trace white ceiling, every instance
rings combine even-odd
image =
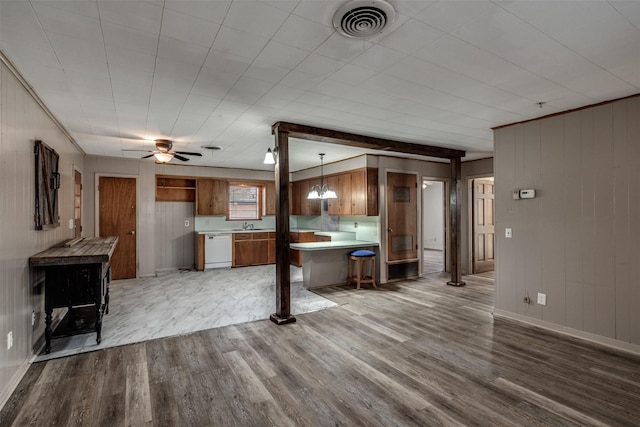
[[[344,1],[324,0],[126,0],[0,0],[0,47],[87,154],[139,158],[142,153],[122,149],[153,149],[153,143],[143,139],[173,138],[175,150],[203,152],[201,145],[214,144],[224,149],[190,160],[192,164],[269,170],[261,161],[267,148],[274,145],[270,127],[275,121],[287,121],[404,141],[466,150],[470,159],[490,156],[493,149],[491,128],[640,92],[640,1],[596,0],[565,1],[390,0],[398,15],[390,30],[371,40],[346,39],[332,28],[332,16]],[[295,140],[291,142],[291,171],[319,164],[318,151],[326,152],[325,163],[358,154],[358,149]]]

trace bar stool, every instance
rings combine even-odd
[[[371,283],[375,289],[376,286],[375,281],[375,252],[368,250],[357,250],[349,253],[347,286],[355,282],[357,285],[356,289],[360,289],[360,285],[363,284]],[[356,273],[354,276],[352,267],[354,262],[356,263]],[[369,277],[365,274],[368,266],[370,273]],[[367,265],[367,261],[369,265]]]

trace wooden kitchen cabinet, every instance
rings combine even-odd
[[[291,215],[320,216],[321,214],[321,200],[311,200],[307,199],[308,194],[312,187],[320,184],[320,178],[314,178],[305,180],[293,182],[291,188]]]
[[[271,263],[270,259],[271,257],[269,249],[273,241],[273,262],[275,262],[275,233],[269,232],[252,232],[247,233],[233,233],[233,267],[237,267],[268,264]]]
[[[191,177],[156,175],[156,201],[159,202],[171,201],[190,202],[194,202],[196,198],[196,179]]]
[[[198,271],[204,271],[205,257],[204,251],[205,243],[205,234],[196,234],[195,245],[195,269]]]
[[[290,232],[290,243],[298,243],[317,242],[315,232]],[[290,264],[300,267],[302,266],[302,254],[300,250],[290,249]]]
[[[264,185],[264,215],[276,215],[276,199],[275,182],[266,182]]]
[[[223,215],[227,215],[229,191],[228,181],[219,179],[205,178],[198,178],[196,189],[196,215],[200,216]]]
[[[328,199],[328,214],[334,216],[352,215],[352,192],[353,194],[351,175],[349,172],[331,176],[328,179],[329,187],[335,191],[337,195],[337,199]]]

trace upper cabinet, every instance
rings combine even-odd
[[[264,215],[276,215],[276,191],[274,182],[266,182],[264,185]]]
[[[192,177],[169,176],[157,175],[156,178],[156,201],[169,201],[194,202],[196,198],[196,179]]]
[[[307,199],[307,196],[313,186],[320,184],[320,178],[315,178],[293,182],[291,186],[291,215],[320,216],[321,214],[321,209],[320,200],[311,200]]]
[[[337,199],[328,199],[328,214],[334,216],[378,216],[378,169],[364,168],[332,175],[325,177],[325,182],[337,193]],[[302,215],[317,216],[321,215],[320,208],[320,200],[308,200],[307,195],[313,185],[320,184],[320,178],[293,182],[291,188],[292,197],[291,210],[291,215]]]
[[[229,192],[228,180],[208,178],[197,178],[197,186],[196,215],[202,216],[223,215],[227,215]]]

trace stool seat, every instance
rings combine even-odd
[[[356,283],[356,289],[360,289],[361,284],[372,284],[374,288],[376,287],[375,280],[375,252],[368,250],[357,250],[349,253],[347,286],[353,283]],[[353,274],[353,263],[356,264],[355,274]],[[366,274],[367,267],[370,273],[370,275]]]

